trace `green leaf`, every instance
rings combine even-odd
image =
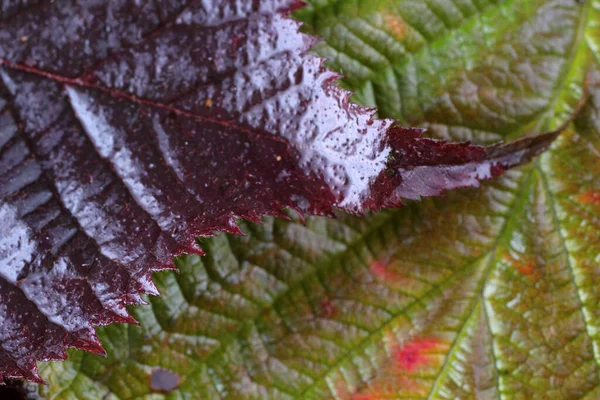
[[[427,127],[432,136],[489,143],[555,127],[566,121],[583,95],[586,76],[590,82],[590,99],[550,151],[530,165],[510,172],[479,190],[460,190],[441,200],[430,200],[363,219],[341,216],[339,220],[310,219],[306,224],[267,219],[263,225],[245,224],[246,237],[223,236],[203,241],[208,256],[179,258],[180,273],[166,272],[154,274],[162,298],[149,297],[150,306],[130,309],[141,326],[114,325],[97,330],[109,355],[107,359],[74,350],[66,362],[43,365],[40,375],[50,383],[39,390],[49,398],[62,399],[267,399],[497,399],[594,399],[600,397],[600,169],[600,84],[596,65],[600,40],[600,1],[548,0],[493,0],[316,1],[298,15],[311,30],[327,39],[316,50],[330,58],[329,66],[348,75],[342,84],[358,92],[354,100],[379,107],[380,115]],[[178,374],[180,385],[166,393],[157,391],[158,367]]]

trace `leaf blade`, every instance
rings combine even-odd
[[[349,93],[334,85],[337,75],[323,67],[321,58],[306,53],[315,39],[298,32],[298,24],[286,16],[301,4],[285,0],[257,3],[233,1],[201,3],[177,1],[162,3],[101,2],[21,4],[2,15],[0,61],[2,115],[6,120],[3,137],[0,211],[8,223],[0,232],[2,303],[7,305],[1,320],[6,333],[0,336],[0,378],[26,377],[39,382],[35,361],[64,359],[66,346],[84,349],[101,355],[105,353],[93,327],[118,322],[134,322],[125,306],[142,303],[141,293],[158,294],[150,273],[172,267],[172,256],[203,252],[196,244],[196,236],[209,236],[217,232],[240,233],[235,218],[257,221],[264,215],[284,216],[283,207],[306,214],[331,215],[336,207],[355,213],[402,205],[402,200],[441,195],[445,190],[475,185],[531,158],[550,144],[551,135],[489,149],[467,144],[452,144],[420,138],[420,130],[392,126],[392,120],[373,120],[373,112],[348,102]]]
[[[513,171],[476,193],[467,190],[449,194],[447,201],[431,200],[379,216],[373,231],[355,239],[344,253],[340,244],[331,245],[333,257],[324,256],[312,233],[281,223],[277,234],[255,232],[257,242],[231,247],[243,266],[245,249],[264,246],[258,238],[266,238],[270,245],[293,249],[294,257],[303,254],[297,249],[302,247],[316,266],[301,264],[298,268],[309,272],[273,303],[267,303],[265,312],[251,315],[247,327],[217,349],[210,361],[201,360],[194,373],[173,396],[203,392],[207,398],[218,397],[324,398],[332,396],[353,400],[381,397],[468,398],[475,393],[492,398],[550,396],[558,398],[597,398],[598,372],[595,329],[597,304],[595,293],[596,215],[596,89],[592,87],[592,98],[568,130],[537,163]],[[544,126],[559,126],[580,99],[587,69],[592,65],[597,18],[591,5],[587,17],[574,2],[544,2],[537,15],[520,20],[527,30],[545,15],[561,19],[555,24],[547,23],[534,32],[534,43],[549,41],[542,49],[552,48],[552,36],[545,35],[545,26],[559,26],[574,42],[559,55],[544,88],[553,88],[537,118],[518,121],[515,135]],[[474,137],[484,142],[498,138],[512,124],[503,120],[497,133],[455,129],[442,119],[433,122],[450,126],[437,132],[443,137]],[[249,263],[268,266],[269,271],[282,271],[290,259],[257,252]],[[131,379],[108,373],[111,388]],[[166,365],[168,357],[141,358],[150,365]],[[283,232],[295,232],[286,241],[276,241]],[[148,393],[143,384],[135,388],[139,396]],[[517,3],[503,2],[497,7],[513,7],[512,16]],[[388,335],[379,329],[386,326],[394,327]],[[357,223],[350,219],[346,223],[350,231]],[[583,22],[584,35],[575,34]],[[537,49],[530,49],[531,58],[539,54]],[[98,363],[88,355],[88,366]],[[463,358],[485,366],[477,368]],[[563,19],[565,14],[580,17]],[[192,282],[183,291],[196,287]],[[557,216],[552,215],[551,199]]]

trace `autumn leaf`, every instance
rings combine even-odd
[[[484,147],[448,143],[421,137],[422,130],[392,126],[392,120],[372,120],[373,111],[348,102],[349,93],[333,83],[339,76],[323,67],[321,58],[306,53],[316,39],[298,32],[298,24],[286,15],[301,4],[296,1],[134,2],[106,1],[8,3],[2,7],[0,30],[0,145],[0,266],[0,378],[24,378],[39,382],[35,360],[64,360],[66,347],[74,347],[102,355],[106,353],[93,327],[118,322],[135,322],[124,307],[142,302],[141,293],[158,294],[150,275],[154,271],[173,268],[173,255],[201,253],[195,238],[220,232],[239,233],[236,218],[256,221],[266,215],[286,217],[285,207],[301,214],[332,215],[335,208],[355,213],[402,205],[403,200],[439,195],[451,188],[473,186],[531,158],[546,148],[556,135],[552,133],[501,146]]]
[[[266,218],[265,225],[245,224],[246,237],[224,236],[203,240],[206,257],[188,256],[177,259],[180,273],[162,272],[154,275],[163,296],[149,298],[150,306],[130,309],[142,327],[114,325],[97,330],[109,353],[107,359],[75,350],[65,362],[44,364],[40,372],[50,385],[33,389],[52,399],[124,398],[339,399],[345,400],[510,398],[593,399],[600,397],[598,259],[600,252],[598,194],[600,190],[600,88],[598,84],[599,3],[564,0],[504,1],[339,1],[315,0],[312,6],[298,14],[312,32],[327,38],[316,48],[336,70],[345,73],[344,86],[358,91],[356,99],[369,106],[379,106],[379,115],[426,127],[434,137],[490,143],[558,126],[567,121],[583,93],[586,76],[590,77],[590,99],[552,148],[533,164],[511,171],[477,191],[469,189],[361,219],[341,215],[337,221],[310,217],[305,224]],[[166,394],[153,391],[150,379],[160,367],[179,376],[178,386]]]

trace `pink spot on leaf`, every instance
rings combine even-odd
[[[394,352],[394,356],[400,369],[402,370],[411,372],[429,363],[430,359],[430,351],[437,348],[441,344],[438,339],[426,338],[418,338],[408,342]]]
[[[402,276],[398,272],[394,271],[392,266],[388,264],[377,260],[375,260],[370,263],[370,271],[379,279],[385,281],[392,282],[396,282],[402,279]]]

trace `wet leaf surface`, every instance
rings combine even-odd
[[[336,70],[346,73],[344,86],[358,91],[357,100],[379,108],[379,116],[396,118],[429,128],[432,136],[489,143],[561,125],[581,98],[586,76],[591,76],[590,99],[551,150],[532,164],[510,172],[479,190],[468,189],[362,219],[344,216],[337,220],[309,218],[306,225],[267,218],[264,225],[246,224],[247,237],[221,236],[203,241],[207,257],[188,256],[177,260],[181,273],[163,272],[154,275],[163,297],[150,299],[151,307],[131,308],[142,327],[115,325],[97,330],[110,353],[107,359],[74,350],[67,362],[46,364],[40,374],[51,383],[40,390],[50,398],[150,398],[147,378],[157,366],[182,373],[182,385],[164,398],[299,399],[521,399],[594,399],[600,396],[598,280],[600,213],[600,90],[597,84],[598,2],[552,1],[314,1],[312,7],[298,14],[314,32],[328,39],[317,48]]]
[[[138,2],[124,1],[51,1],[6,3],[0,17],[0,273],[0,378],[24,378],[40,382],[35,361],[64,359],[66,346],[82,349],[101,355],[105,353],[93,327],[118,322],[135,322],[124,307],[142,302],[140,294],[158,294],[150,275],[154,271],[173,268],[173,255],[201,253],[195,238],[220,232],[239,233],[236,218],[257,221],[263,216],[284,216],[284,207],[302,214],[329,215],[337,208],[355,213],[400,205],[403,200],[439,195],[451,188],[473,186],[527,160],[550,144],[553,134],[508,145],[485,148],[467,144],[454,144],[422,138],[420,129],[393,127],[391,120],[372,120],[373,112],[348,102],[348,93],[334,84],[337,75],[323,67],[321,59],[306,53],[316,39],[298,32],[298,24],[286,15],[300,4],[294,0],[252,1],[184,1]]]

